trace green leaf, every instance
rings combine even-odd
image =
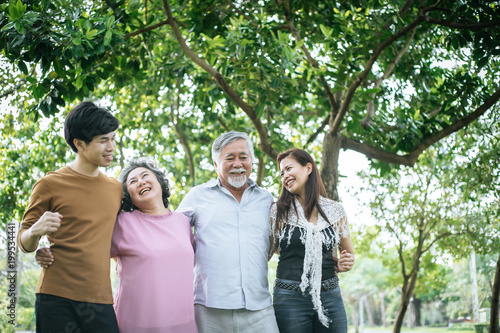
[[[104,41],[104,45],[107,46],[110,44],[112,36],[112,32],[109,30],[107,30],[105,34]]]
[[[320,28],[322,32],[325,36],[326,38],[330,38],[331,35],[333,31],[334,30],[330,28],[325,26],[326,25],[320,24]]]
[[[20,60],[18,61],[18,65],[19,69],[24,73],[22,74],[28,75],[28,69],[24,61]]]
[[[17,20],[23,15],[20,15],[16,5],[15,6],[14,1],[11,1],[9,4],[8,8],[9,12],[9,17],[12,21]]]
[[[22,4],[24,3],[20,0],[18,0],[16,6],[16,8],[21,18],[21,16],[26,12],[27,6],[26,4]]]
[[[366,94],[370,94],[368,95],[375,94],[379,93],[381,89],[379,88],[369,88],[371,89],[365,89],[363,92]]]
[[[83,85],[83,80],[82,76],[78,76],[77,80],[74,83],[75,87],[78,87],[76,88],[81,89]]]
[[[51,71],[47,77],[49,80],[53,80],[58,77],[58,74],[54,71],[52,71],[52,73]]]
[[[413,117],[414,120],[418,119],[420,115],[420,109],[417,109]]]
[[[1,31],[5,31],[10,29],[15,28],[15,26],[16,22],[12,21],[10,22],[3,27],[2,27]]]
[[[64,76],[64,69],[60,61],[59,62],[59,58],[55,58],[53,62],[53,65],[55,70],[59,76]]]
[[[111,15],[106,22],[106,28],[109,29],[114,25],[115,21],[115,17],[112,15]]]
[[[89,29],[91,28],[88,28],[85,34],[86,39],[88,40],[92,40],[98,32],[99,31],[95,29],[91,30]]]
[[[17,21],[15,23],[15,29],[16,29],[18,33],[23,34],[25,33],[25,29],[24,26]]]
[[[73,42],[74,45],[79,45],[83,42],[82,41],[81,37],[77,37],[75,38],[74,38],[72,42]]]

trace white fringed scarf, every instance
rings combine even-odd
[[[323,197],[319,197],[319,204],[329,221],[329,222],[324,219],[318,211],[318,223],[315,225],[307,220],[300,202],[296,198],[297,216],[292,206],[290,209],[286,223],[290,228],[282,228],[278,234],[275,234],[276,213],[277,213],[276,205],[272,206],[270,214],[271,218],[271,226],[273,241],[280,251],[279,244],[283,239],[287,239],[287,247],[290,243],[291,237],[295,228],[299,228],[300,232],[300,238],[305,247],[305,255],[303,265],[303,273],[301,277],[300,289],[304,294],[307,290],[311,296],[314,309],[318,314],[319,319],[322,324],[327,327],[329,326],[329,319],[326,315],[321,300],[322,264],[323,257],[322,252],[323,245],[329,250],[337,247],[340,243],[341,237],[345,238],[349,236],[349,231],[347,219],[343,206],[339,203]]]

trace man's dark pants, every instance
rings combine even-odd
[[[66,298],[45,294],[36,294],[35,314],[36,316],[36,333],[119,333],[115,313],[112,304],[102,304],[74,301]]]

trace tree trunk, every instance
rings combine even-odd
[[[406,312],[410,301],[411,293],[407,292],[404,287],[401,296],[401,301],[397,312],[397,316],[394,325],[393,329],[393,333],[400,333],[403,323]]]
[[[420,299],[416,298],[414,298],[414,306],[415,322],[415,326],[422,326],[421,317],[421,311],[422,303]]]
[[[338,181],[338,164],[339,154],[342,144],[342,136],[338,135],[334,135],[327,133],[324,138],[321,165],[321,176],[325,186],[328,197],[334,200],[339,200],[339,197],[337,189]]]
[[[401,302],[398,309],[398,313],[396,319],[393,330],[393,333],[400,333],[403,323],[406,312],[415,287],[416,282],[419,263],[421,252],[419,251],[414,255],[416,256],[414,266],[410,275],[406,280],[403,286],[402,291],[401,298]]]
[[[352,298],[350,299],[349,300],[349,304],[351,305],[352,321],[354,325],[355,333],[359,333],[359,329],[358,322],[356,304],[356,300]]]
[[[410,302],[408,306],[408,309],[406,317],[407,319],[407,328],[409,329],[413,329],[414,327],[414,303],[412,297],[410,297]]]
[[[258,160],[258,164],[257,177],[256,182],[258,186],[262,187],[262,182],[264,177],[265,171],[265,161],[264,156],[261,156]]]
[[[491,305],[490,318],[489,333],[500,333],[499,320],[499,308],[500,304],[499,300],[500,296],[500,254],[498,258],[492,291]]]
[[[365,295],[364,304],[368,319],[368,326],[371,327],[375,327],[375,325],[373,317],[373,313],[371,305],[369,301],[368,295]]]
[[[388,326],[386,317],[385,300],[385,292],[379,294],[380,300],[380,309],[382,324],[383,327],[387,327]]]

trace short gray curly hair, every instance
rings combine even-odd
[[[231,131],[222,134],[215,140],[212,146],[212,158],[214,162],[218,162],[222,151],[227,145],[237,140],[242,139],[246,141],[248,148],[250,152],[252,162],[256,161],[255,160],[254,150],[253,143],[245,132]]]
[[[141,158],[133,159],[125,166],[118,177],[118,179],[122,184],[123,188],[122,205],[121,207],[122,211],[128,212],[132,211],[137,208],[132,202],[127,186],[127,179],[130,172],[137,168],[142,167],[148,169],[154,173],[161,187],[162,191],[162,198],[165,208],[168,208],[169,202],[170,193],[169,182],[167,178],[165,173],[158,167],[156,162],[152,159],[143,157]]]

